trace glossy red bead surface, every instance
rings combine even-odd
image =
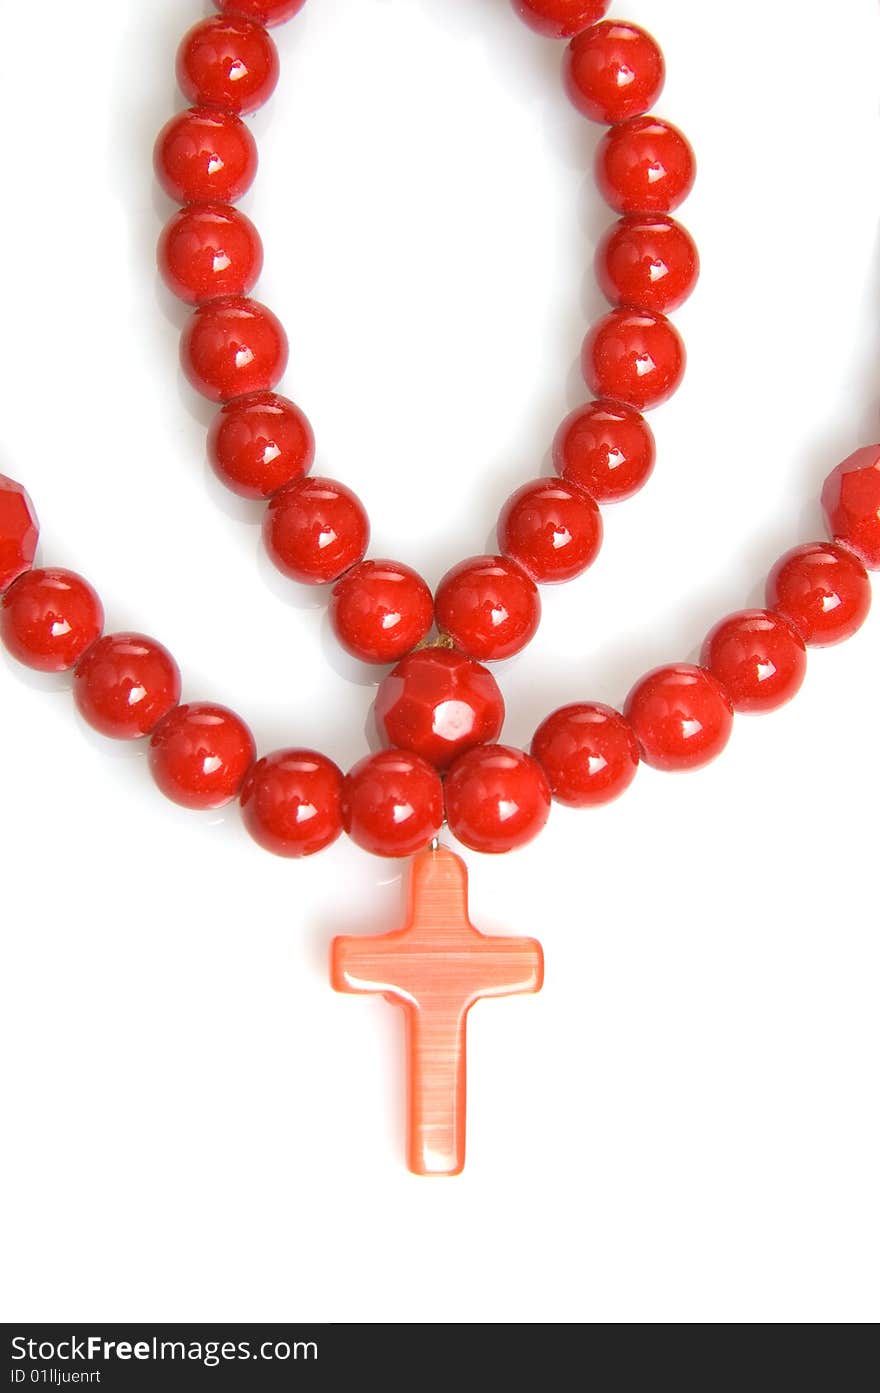
[[[636,736],[644,761],[655,768],[670,771],[695,770],[717,757],[727,745],[733,726],[733,706],[730,698],[719,682],[703,668],[682,664],[659,668],[650,673],[635,686],[626,703],[625,714]]]
[[[251,499],[267,499],[287,485],[306,476],[314,463],[315,443],[313,431],[304,413],[292,402],[282,396],[271,393],[259,393],[229,401],[215,417],[208,434],[208,453],[210,462],[218,478],[237,495]]]
[[[767,712],[782,706],[796,695],[803,683],[807,665],[806,648],[803,640],[791,624],[781,614],[765,610],[748,610],[727,617],[713,629],[706,639],[701,658],[702,664],[721,684],[731,699],[736,710],[743,712]]]
[[[597,150],[596,173],[600,191],[608,203],[620,213],[669,213],[680,205],[691,191],[696,178],[696,160],[691,146],[681,131],[670,123],[648,116],[642,116],[612,127],[603,138]]]
[[[263,253],[261,240],[253,223],[235,208],[221,205],[189,205],[172,217],[161,234],[157,256],[160,272],[169,289],[188,304],[196,305],[216,298],[247,295],[254,287],[262,271]]]
[[[424,849],[439,832],[443,819],[443,791],[439,773],[418,756],[404,751],[388,750],[366,757],[350,771],[344,780],[342,796],[342,815],[344,827],[356,844],[376,855],[388,857],[406,857]]]
[[[598,502],[616,502],[630,497],[643,487],[652,474],[656,459],[656,448],[653,432],[644,417],[632,407],[623,403],[601,400],[591,402],[573,411],[560,426],[553,444],[554,467],[563,478],[583,488]]]
[[[288,360],[288,344],[286,334],[279,320],[266,306],[248,298],[232,298],[213,301],[196,309],[184,330],[181,341],[181,365],[191,385],[210,400],[218,402],[257,392],[271,391],[283,376]]]
[[[178,83],[186,98],[195,106],[216,107],[242,114],[254,111],[268,100],[277,85],[280,69],[278,52],[273,40],[262,26],[246,19],[213,17],[196,24],[185,36],[178,51],[176,69]]]
[[[808,646],[830,646],[848,639],[861,627],[868,615],[871,603],[871,586],[865,567],[855,554],[837,543],[815,543],[794,548],[777,563],[768,580],[767,599],[769,607],[782,613],[794,626]]]
[[[632,309],[616,309],[593,326],[585,341],[583,349],[583,372],[588,386],[598,397],[608,397],[631,405],[642,411],[658,406],[675,392],[682,382],[686,366],[686,352],[683,341],[672,323],[662,316]]]
[[[412,569],[398,562],[371,559],[362,562],[347,572],[337,584],[331,597],[330,618],[337,638],[349,653],[365,662],[383,664],[396,662],[425,638],[433,625],[434,612],[432,592],[424,580]]]
[[[557,38],[568,38],[600,20],[607,11],[610,0],[512,0],[513,8],[530,27],[545,36]]]
[[[321,754],[309,750],[289,749],[277,752],[258,761],[248,773],[240,795],[243,820],[248,832],[260,846],[280,857],[299,858],[313,855],[332,844],[343,830],[341,807],[343,776],[335,764]]]
[[[696,245],[688,232],[672,218],[629,216],[613,225],[597,249],[596,264],[598,281],[603,292],[611,302],[655,313],[667,314],[680,307],[692,293],[698,280],[700,264]]]
[[[519,848],[533,840],[546,824],[550,812],[551,790],[542,767],[526,752],[499,745],[491,745],[473,749],[456,760],[448,773],[445,784],[446,812],[449,829],[457,839],[472,850],[490,854],[499,854]]]
[[[665,84],[665,62],[659,45],[647,31],[632,23],[605,21],[589,28],[575,37],[566,52],[563,73],[567,92],[577,108],[592,120],[609,124],[620,122],[647,112],[659,98]]]
[[[518,653],[533,637],[540,623],[541,603],[535,583],[516,562],[502,556],[483,556],[465,560],[446,574],[436,592],[435,610],[438,627],[464,652],[482,661],[500,660]]]
[[[167,798],[184,807],[197,810],[209,810],[223,807],[238,796],[245,778],[255,759],[256,749],[252,734],[246,724],[233,712],[224,707],[207,703],[196,703],[176,707],[156,727],[151,737],[149,749],[149,765],[154,781]]]
[[[319,585],[332,583],[363,559],[369,542],[369,522],[363,505],[353,492],[337,481],[319,477],[300,480],[273,496],[265,516],[263,534],[267,552],[281,573],[302,583]]]
[[[74,698],[81,715],[94,729],[111,738],[130,740],[147,736],[180,699],[181,679],[177,664],[164,646],[149,637],[134,633],[119,633],[100,638],[77,665],[74,676]]]
[[[830,532],[834,538],[854,551],[869,569],[880,569],[880,444],[860,449],[836,468],[828,478],[823,489],[822,502]]]
[[[12,479],[0,474],[0,594],[32,567],[39,538],[39,527],[34,507],[25,489]]]
[[[502,730],[505,713],[504,700],[495,679],[487,669],[461,653],[439,647],[427,647],[405,657],[379,687],[374,710],[380,736],[387,745],[416,753],[438,769],[445,770],[460,755],[475,746],[496,742]]]
[[[243,16],[270,27],[281,24],[296,15],[303,7],[305,0],[216,0],[217,8],[226,15]]]
[[[204,108],[192,108],[173,117],[160,132],[154,151],[154,165],[157,178],[164,190],[176,203],[234,203],[246,193],[255,178],[258,162],[256,145],[249,129],[237,115]]]
[[[603,704],[586,703],[571,705],[557,710],[538,728],[532,743],[531,752],[546,774],[553,796],[558,802],[575,807],[599,806],[616,799],[629,787],[635,777],[640,760],[638,744],[631,726],[620,713]]]
[[[98,638],[103,628],[104,614],[100,599],[91,585],[80,576],[68,570],[54,568],[27,571],[8,589],[0,602],[0,637],[8,651],[20,662],[38,671],[57,673],[70,670]]]
[[[504,554],[512,558],[538,583],[562,582],[576,577],[591,565],[600,551],[603,535],[601,515],[595,501],[580,487],[567,481],[542,478],[525,485],[511,497],[501,514],[498,530],[499,545]]]

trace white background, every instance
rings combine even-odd
[[[814,652],[804,693],[782,714],[739,720],[728,754],[699,775],[643,772],[623,802],[597,814],[557,811],[533,848],[499,861],[470,855],[473,918],[483,929],[540,934],[549,966],[543,995],[477,1007],[471,1023],[469,1163],[461,1180],[419,1181],[403,1168],[402,1022],[384,1002],[334,996],[327,984],[326,949],[333,932],[392,928],[402,912],[402,870],[343,843],[307,865],[275,861],[248,842],[234,810],[202,817],[166,805],[148,780],[142,753],[95,737],[75,717],[66,682],[35,676],[0,656],[0,830],[3,1284],[4,1318],[578,1321],[863,1321],[877,1318],[878,1172],[878,610],[860,635],[841,649]],[[515,485],[545,470],[555,424],[586,395],[575,368],[582,334],[600,307],[591,269],[594,243],[610,219],[589,173],[597,131],[568,106],[557,79],[561,47],[532,35],[501,0],[311,0],[299,18],[276,32],[284,69],[277,98],[254,118],[262,171],[244,206],[263,230],[268,262],[258,293],[280,313],[292,338],[287,390],[314,420],[321,471],[339,475],[365,498],[374,522],[374,554],[397,556],[435,580],[461,556],[484,550],[497,508]],[[526,742],[544,714],[572,698],[619,701],[647,667],[692,656],[715,618],[760,599],[764,575],[781,550],[822,535],[817,496],[826,472],[880,432],[880,28],[875,0],[828,6],[771,0],[745,15],[699,0],[634,0],[611,11],[646,23],[665,45],[670,77],[660,108],[694,138],[702,172],[683,214],[704,254],[702,287],[678,320],[692,353],[685,388],[654,417],[661,458],[644,494],[607,513],[607,546],[590,574],[545,596],[545,622],[529,651],[500,670],[512,741]],[[26,482],[40,510],[44,560],[81,569],[103,592],[110,624],[160,636],[182,661],[187,697],[227,701],[250,719],[263,751],[293,743],[321,747],[346,766],[362,755],[375,674],[344,660],[328,635],[321,598],[283,582],[259,555],[258,511],[226,496],[203,462],[208,408],[182,383],[175,356],[183,312],[156,281],[153,244],[170,206],[152,187],[151,141],[177,102],[172,63],[179,35],[204,12],[198,0],[42,7],[38,40],[29,6],[4,2],[0,469]]]

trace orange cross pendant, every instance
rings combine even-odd
[[[419,1175],[452,1175],[462,1172],[465,1156],[466,1104],[466,1023],[469,1010],[479,999],[540,991],[543,979],[543,956],[540,944],[532,939],[487,937],[473,927],[468,916],[466,867],[460,858],[444,847],[421,852],[412,867],[408,921],[404,929],[376,937],[338,937],[332,944],[332,985],[340,992],[379,993],[406,1011],[409,1071],[409,1167]]]

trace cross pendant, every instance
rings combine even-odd
[[[470,924],[467,901],[467,869],[460,858],[444,847],[423,851],[413,862],[408,920],[404,929],[375,937],[346,936],[335,939],[332,946],[332,984],[338,992],[379,993],[406,1012],[409,1073],[409,1168],[419,1175],[452,1175],[462,1172],[465,1156],[466,1102],[466,1023],[469,1010],[479,999],[540,991],[543,979],[543,956],[540,944],[533,939],[486,937]]]

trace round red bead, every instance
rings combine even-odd
[[[179,701],[181,690],[180,672],[170,653],[158,642],[141,634],[121,633],[100,638],[77,665],[74,677],[74,698],[81,715],[97,731],[112,738],[129,740],[147,736]]]
[[[394,857],[410,856],[425,848],[439,832],[443,819],[443,790],[439,775],[424,759],[406,752],[390,750],[369,756],[354,767],[344,779],[342,798],[342,816],[345,829],[359,846],[379,856]]]
[[[172,292],[188,304],[195,305],[220,297],[247,295],[257,282],[263,266],[263,250],[259,234],[250,220],[234,208],[220,205],[190,205],[178,212],[163,229],[158,248],[158,264],[165,283]]]
[[[216,0],[217,8],[225,14],[245,17],[268,26],[278,25],[288,20],[298,13],[306,0]]]
[[[178,51],[176,68],[178,83],[186,98],[196,106],[216,107],[242,114],[254,111],[270,98],[278,82],[280,67],[277,47],[262,26],[245,19],[213,17],[196,24],[185,36]]]
[[[307,750],[289,749],[280,751],[258,761],[247,775],[240,797],[243,819],[248,832],[260,846],[278,856],[292,858],[311,856],[332,844],[342,832],[341,800],[343,777],[336,765],[321,754]]]
[[[184,372],[193,387],[212,401],[222,402],[239,396],[272,390],[283,376],[288,360],[288,343],[284,329],[277,317],[264,305],[246,298],[233,298],[214,301],[199,307],[190,318],[181,339],[181,361]]]
[[[736,710],[743,712],[766,712],[778,708],[793,698],[801,688],[806,672],[806,649],[802,638],[782,615],[766,610],[751,610],[731,615],[714,628],[705,641],[701,662],[721,684],[731,699]]]
[[[505,659],[520,651],[533,637],[540,623],[541,601],[534,582],[517,563],[503,556],[483,556],[466,560],[446,574],[436,592],[435,611],[439,628],[453,639],[457,646],[471,656],[484,661]]]
[[[541,766],[525,752],[498,745],[474,748],[456,760],[449,772],[445,785],[447,821],[452,834],[466,846],[478,852],[498,854],[519,848],[533,840],[546,824],[550,812],[551,793],[547,778]]]
[[[256,175],[258,160],[256,145],[248,128],[237,115],[204,108],[192,108],[173,117],[161,131],[156,143],[154,161],[157,178],[167,194],[177,203],[232,203],[242,197],[250,187]]]
[[[164,718],[152,734],[149,750],[150,771],[159,789],[172,801],[189,809],[208,810],[224,807],[238,795],[256,754],[255,744],[249,728],[236,714],[224,707],[206,703],[178,706]]]
[[[596,261],[598,280],[603,292],[611,302],[665,315],[680,307],[692,293],[699,276],[699,257],[695,243],[688,232],[672,218],[630,216],[613,225],[598,248]]]
[[[554,467],[563,478],[583,488],[598,502],[616,502],[634,495],[649,479],[655,466],[656,448],[653,432],[644,417],[633,408],[619,402],[595,401],[575,410],[561,425],[553,445]]]
[[[424,639],[432,627],[434,614],[432,591],[415,571],[397,562],[384,560],[367,560],[354,567],[336,585],[331,598],[330,619],[339,641],[348,652],[365,662],[384,664],[397,661]]]
[[[596,25],[575,36],[565,54],[564,76],[567,91],[575,106],[585,115],[596,121],[611,124],[644,114],[654,105],[662,92],[665,81],[665,61],[656,40],[643,29],[632,23],[607,21]]]
[[[873,445],[857,451],[835,469],[826,481],[822,496],[822,501],[829,528],[834,538],[854,551],[869,569],[880,569],[880,445]]]
[[[715,677],[702,668],[683,664],[659,668],[647,675],[635,686],[626,703],[625,714],[633,729],[646,763],[658,769],[673,771],[696,769],[708,763],[722,752],[729,740],[733,721],[733,707],[730,697]]]
[[[496,741],[501,733],[505,714],[504,700],[495,679],[487,669],[461,653],[438,647],[428,647],[408,655],[380,685],[375,702],[375,715],[380,735],[388,745],[416,753],[440,770],[445,770],[459,756],[475,746]]]
[[[679,206],[690,193],[696,177],[696,162],[692,148],[682,132],[670,123],[648,116],[641,116],[612,127],[603,138],[597,151],[596,172],[600,190],[608,203],[620,213],[667,213]]]
[[[362,503],[352,491],[336,481],[320,477],[301,480],[283,489],[272,498],[264,520],[264,541],[268,553],[279,570],[292,579],[308,584],[328,584],[337,580],[364,557],[369,541],[369,522]]]
[[[581,574],[594,562],[601,548],[603,529],[600,511],[592,498],[577,485],[557,480],[542,478],[524,486],[511,497],[501,515],[498,531],[499,544],[503,552],[514,560],[538,583],[562,582]]]
[[[830,646],[848,639],[860,628],[869,613],[871,602],[870,582],[864,565],[850,550],[834,543],[814,543],[796,548],[782,558],[771,573],[767,589],[768,605],[781,613],[792,623],[808,646]]]
[[[631,726],[620,713],[605,705],[592,703],[570,705],[554,712],[536,732],[531,749],[532,755],[541,765],[548,779],[553,796],[558,802],[575,807],[601,806],[619,797],[630,785],[635,777],[640,759],[638,745]]]
[[[315,458],[315,443],[312,428],[302,411],[288,399],[271,393],[259,393],[247,397],[237,398],[226,404],[214,419],[208,437],[209,459],[218,478],[237,495],[250,499],[267,499],[284,487],[308,474]]]
[[[534,30],[549,37],[568,38],[601,19],[606,13],[610,0],[512,0],[513,6],[522,19]]]
[[[61,672],[70,670],[98,638],[103,628],[104,611],[97,593],[81,576],[64,569],[40,569],[27,571],[7,591],[0,605],[0,636],[9,652],[23,664],[43,672]]]
[[[636,310],[616,309],[597,323],[587,336],[583,349],[583,369],[586,382],[596,395],[619,400],[643,410],[658,406],[675,392],[683,380],[686,364],[686,352],[682,339],[671,322],[662,316]]]
[[[38,521],[31,500],[22,486],[0,473],[0,594],[31,568],[36,552],[39,535]]]

